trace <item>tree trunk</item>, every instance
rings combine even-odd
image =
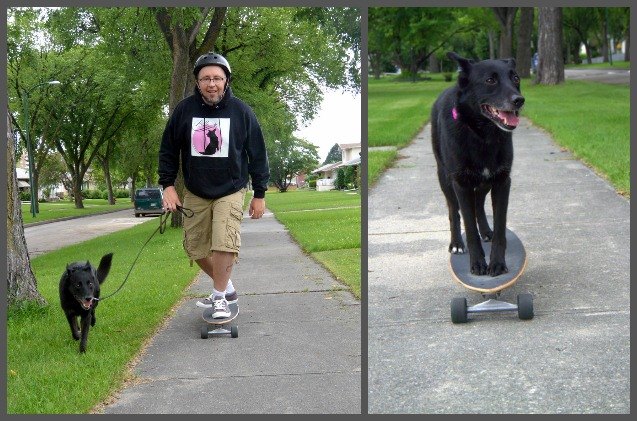
[[[442,69],[440,68],[440,64],[438,59],[435,54],[431,54],[429,58],[429,62],[428,66],[431,73],[440,73]]]
[[[513,29],[515,17],[518,7],[494,7],[493,10],[501,26],[499,54],[499,58],[509,58],[513,57],[512,51]]]
[[[111,206],[115,204],[115,198],[112,185],[112,180],[110,172],[110,165],[107,156],[97,158],[101,161],[100,162],[103,170],[108,193],[108,202]]]
[[[7,297],[9,305],[25,302],[34,302],[40,305],[45,305],[46,301],[37,288],[37,281],[32,271],[25,238],[21,209],[21,203],[19,199],[15,165],[13,132],[8,112],[7,117],[7,206]]]
[[[495,44],[495,35],[494,31],[490,30],[488,31],[489,51],[489,59],[495,59],[496,57]]]
[[[539,11],[538,62],[538,70],[536,82],[541,84],[550,85],[560,84],[564,82],[564,65],[562,51],[562,9],[554,7],[540,7]]]
[[[612,54],[612,52],[609,52],[608,26],[607,17],[605,13],[607,9],[603,8],[600,11],[600,18],[602,25],[602,35],[601,50],[604,64],[609,62],[609,54]]]
[[[629,25],[627,26],[625,37],[625,55],[624,59],[626,62],[630,62],[630,36]]]
[[[520,77],[525,78],[530,77],[532,55],[531,46],[531,38],[533,27],[534,8],[530,7],[522,7],[521,10],[520,24],[518,30],[517,51],[516,55],[517,71]]]
[[[73,179],[73,186],[74,202],[76,209],[82,209],[84,208],[83,204],[82,193],[82,178],[78,176]]]

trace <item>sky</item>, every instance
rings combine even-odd
[[[317,116],[305,127],[301,128],[293,134],[318,146],[319,159],[322,164],[330,150],[335,143],[356,143],[361,142],[361,98],[360,93],[355,96],[351,93],[337,90],[324,91],[324,98]]]

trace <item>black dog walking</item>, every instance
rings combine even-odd
[[[518,113],[525,101],[520,92],[520,80],[515,70],[515,60],[486,60],[475,63],[454,53],[448,53],[448,57],[458,62],[460,68],[457,85],[444,91],[434,104],[431,117],[432,144],[438,168],[438,177],[448,205],[451,234],[449,253],[464,253],[465,249],[460,230],[460,211],[464,222],[472,274],[497,276],[508,271],[505,260],[506,240],[505,236],[508,201],[511,182],[510,175],[513,159],[512,131],[519,123]],[[491,191],[494,225],[493,230],[489,227],[484,209],[486,194]],[[485,241],[493,241],[488,267],[479,236]]]
[[[96,324],[95,309],[99,303],[100,285],[106,278],[110,270],[113,252],[103,256],[97,269],[88,262],[77,262],[69,264],[59,282],[60,303],[69,323],[73,339],[80,340],[80,352],[85,353],[89,329]],[[78,316],[82,323],[78,326]]]

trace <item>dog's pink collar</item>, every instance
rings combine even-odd
[[[458,117],[459,115],[456,108],[454,108],[456,107],[452,108],[452,116],[454,120],[458,120]]]

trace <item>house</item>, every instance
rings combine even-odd
[[[337,175],[338,169],[343,167],[352,166],[359,166],[361,161],[360,152],[361,154],[361,142],[357,143],[339,143],[338,145],[341,152],[341,161],[334,163],[324,165],[311,172],[314,174],[318,174],[320,178],[317,180],[316,191],[325,191],[335,189],[334,185]]]

